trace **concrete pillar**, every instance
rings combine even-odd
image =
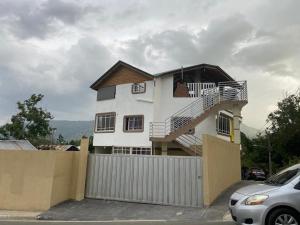
[[[89,138],[85,137],[82,137],[80,145],[80,150],[79,154],[76,155],[76,162],[74,174],[74,182],[75,188],[74,199],[78,201],[84,199],[85,189],[86,176],[87,168],[88,151],[89,143]]]
[[[167,155],[167,143],[162,143],[161,148],[162,152],[161,155]]]
[[[233,109],[233,124],[234,140],[233,138],[234,143],[239,144],[241,143],[240,126],[241,112],[241,108],[237,106],[236,105]]]

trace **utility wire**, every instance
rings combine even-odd
[[[271,122],[269,121],[268,121],[257,131],[257,135],[258,133],[262,133],[262,131],[267,129],[272,125],[270,124],[267,128],[266,125]]]

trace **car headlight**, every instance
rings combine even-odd
[[[245,201],[245,205],[258,205],[263,204],[265,200],[267,200],[269,196],[267,195],[255,195],[248,197]]]

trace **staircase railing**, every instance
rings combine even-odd
[[[201,155],[202,147],[201,148],[202,142],[202,140],[194,135],[193,135],[186,134],[182,135],[177,138],[176,137],[176,141],[186,148],[187,148],[192,151],[193,151],[195,155]]]
[[[190,123],[194,119],[217,104],[223,101],[247,101],[247,81],[229,81],[227,82],[219,82],[217,86],[212,88],[206,89],[204,90],[203,95],[185,107],[181,109],[168,118],[163,122],[150,122],[150,137],[162,138],[163,137]]]

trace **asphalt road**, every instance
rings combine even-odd
[[[231,222],[222,222],[224,221],[216,222],[202,222],[201,224],[201,221],[197,222],[193,221],[102,221],[104,222],[80,221],[77,222],[73,221],[61,221],[63,222],[57,221],[0,221],[0,225],[100,225],[104,224],[115,225],[235,225],[235,223]]]

